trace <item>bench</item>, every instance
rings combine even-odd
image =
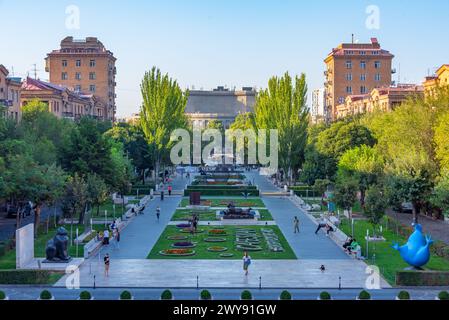
[[[86,258],[86,259],[93,255],[100,249],[102,245],[102,241],[98,241],[96,237],[95,237],[84,246],[84,258]]]

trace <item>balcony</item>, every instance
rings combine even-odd
[[[394,68],[391,70],[391,74],[396,74],[397,73],[396,68]]]

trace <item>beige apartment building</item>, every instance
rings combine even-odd
[[[436,72],[433,76],[426,77],[423,83],[424,88],[425,92],[426,95],[430,95],[434,94],[435,89],[439,87],[449,86],[449,64],[445,64],[438,68]]]
[[[46,70],[50,76],[50,82],[61,86],[69,88],[76,92],[82,92],[88,95],[93,95],[103,105],[103,109],[101,113],[103,118],[108,120],[115,121],[116,106],[115,102],[116,96],[115,90],[116,84],[115,79],[116,73],[116,69],[115,65],[116,59],[111,51],[107,50],[103,44],[95,37],[88,37],[82,40],[76,40],[72,37],[67,37],[61,41],[60,48],[49,53],[46,58]]]
[[[346,97],[354,95],[366,95],[376,88],[392,86],[392,59],[395,57],[389,51],[382,49],[377,39],[372,37],[371,43],[342,43],[329,54],[324,61],[326,65],[325,77],[326,101],[326,121],[334,121],[339,117],[337,109],[337,106],[345,103]]]
[[[414,97],[421,97],[424,93],[424,88],[425,87],[411,84],[401,84],[395,87],[374,88],[369,94],[361,95],[351,95],[346,97],[344,103],[337,106],[337,119],[360,114],[373,112],[374,110],[378,110],[387,112],[392,110],[404,102],[409,98]]]
[[[4,65],[0,64],[0,112],[7,116],[16,120],[16,121],[20,121],[21,117],[20,99],[21,91],[21,79],[14,77],[9,77],[9,72]]]
[[[70,88],[61,86],[35,79],[28,78],[22,83],[21,94],[21,106],[25,106],[29,101],[37,99],[47,104],[50,112],[57,116],[59,118],[64,118],[72,120],[76,120],[84,116],[88,116],[100,119],[104,118],[103,114],[105,107],[94,95],[88,95],[74,91]]]

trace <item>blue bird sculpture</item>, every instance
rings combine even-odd
[[[424,236],[422,232],[422,227],[420,224],[413,225],[415,230],[410,236],[407,243],[400,247],[398,243],[394,243],[392,247],[399,252],[404,261],[414,268],[419,269],[428,263],[430,259],[430,246],[433,242],[430,236]]]

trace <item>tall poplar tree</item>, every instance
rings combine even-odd
[[[295,176],[302,165],[304,161],[304,152],[307,140],[307,130],[309,122],[309,111],[307,105],[307,87],[305,73],[295,77],[294,82],[287,71],[282,78],[272,77],[269,81],[268,88],[259,92],[256,100],[255,111],[255,122],[257,129],[277,129],[279,142],[279,165],[288,176],[290,180]]]
[[[176,81],[169,77],[168,74],[162,75],[160,70],[155,67],[150,71],[145,73],[144,77],[141,84],[141,90],[143,101],[141,109],[141,125],[147,141],[153,148],[154,158],[155,179],[157,179],[162,162],[166,157],[169,152],[171,146],[170,137],[173,130],[180,128],[188,128],[188,120],[185,114],[185,109],[188,98],[188,91],[183,92]]]

